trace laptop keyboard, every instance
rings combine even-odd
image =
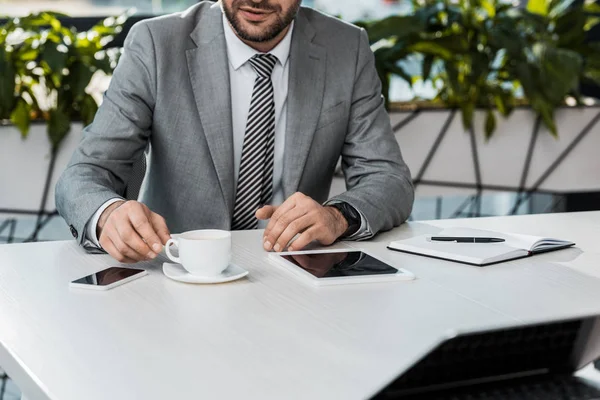
[[[406,396],[398,397],[399,399],[456,400],[600,400],[600,390],[586,384],[574,377],[555,377],[553,378],[520,380],[507,382],[500,382],[496,383],[443,391],[435,393],[426,393],[416,396]]]

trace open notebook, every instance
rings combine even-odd
[[[407,239],[392,242],[388,245],[389,249],[415,254],[481,266],[529,256],[540,253],[557,250],[573,246],[572,242],[562,240],[526,235],[462,228],[448,228],[434,235],[423,235]],[[443,236],[492,237],[503,238],[506,242],[496,243],[463,243],[430,241],[431,236]]]

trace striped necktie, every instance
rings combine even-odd
[[[257,54],[249,60],[257,75],[255,82],[247,121],[237,187],[237,191],[232,226],[232,230],[242,230],[257,229],[258,221],[255,216],[255,212],[261,205],[266,204],[271,200],[273,192],[273,169],[274,151],[275,113],[274,92],[271,77],[272,72],[277,62],[277,58],[270,54]]]

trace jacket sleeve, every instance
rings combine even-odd
[[[403,160],[399,146],[393,134],[389,117],[385,109],[381,89],[381,83],[376,71],[373,53],[370,49],[366,32],[362,28],[359,36],[359,47],[348,130],[342,152],[342,166],[346,181],[348,191],[330,200],[347,202],[366,217],[372,236],[380,231],[391,229],[405,221],[411,213],[414,199],[414,189],[409,169]]]
[[[153,40],[149,29],[143,21],[135,25],[127,36],[124,47],[124,52],[114,73],[108,90],[92,124],[84,129],[83,137],[68,166],[58,181],[55,192],[57,209],[81,243],[85,235],[85,226],[97,210],[108,200],[116,197],[123,198],[132,170],[132,166],[142,155],[148,143],[153,116],[156,91],[156,69]]]

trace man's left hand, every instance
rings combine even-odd
[[[333,244],[348,228],[348,223],[340,211],[333,207],[323,206],[302,193],[296,193],[279,206],[266,206],[256,211],[256,217],[261,220],[271,219],[265,230],[263,241],[265,250],[269,251],[273,250],[277,252],[283,251],[294,237],[299,234],[298,238],[289,246],[288,251],[297,251],[302,249],[314,240],[323,245]]]

